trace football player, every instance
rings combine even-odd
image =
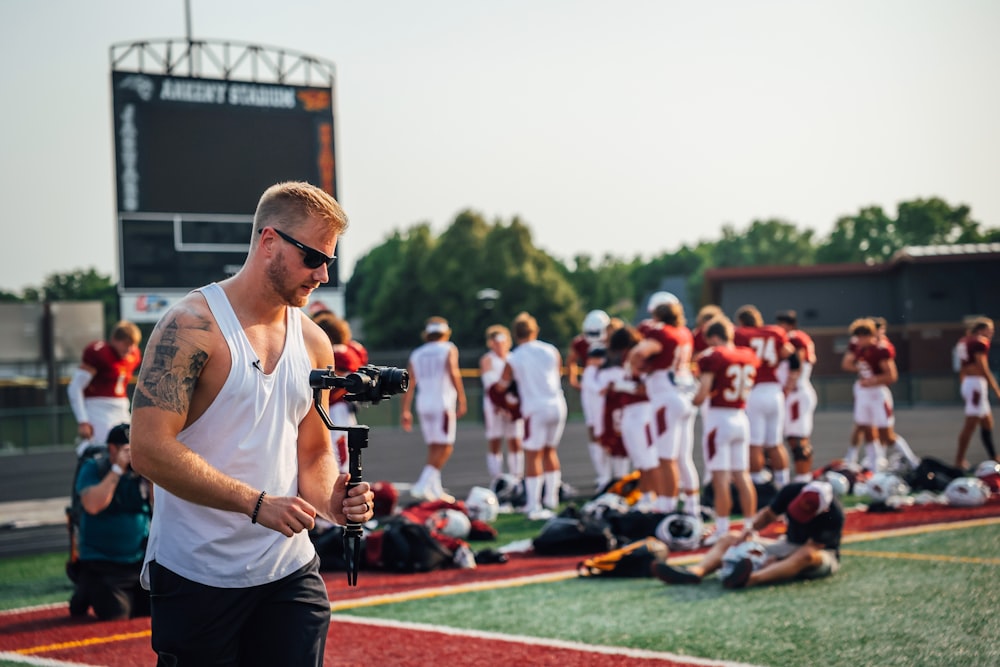
[[[580,391],[580,401],[588,436],[588,450],[595,472],[595,486],[599,491],[612,480],[611,461],[607,449],[603,447],[597,434],[598,428],[596,424],[601,407],[601,398],[595,389],[595,376],[598,366],[603,362],[603,358],[593,353],[605,348],[612,320],[604,310],[592,310],[585,316],[582,326],[582,332],[572,339],[566,358],[567,376],[570,386]]]
[[[487,469],[491,480],[498,478],[503,472],[503,444],[506,439],[507,445],[507,461],[509,473],[513,475],[519,480],[523,477],[524,461],[521,443],[523,436],[523,420],[498,406],[489,396],[489,390],[501,377],[512,343],[509,329],[503,325],[495,324],[486,329],[486,344],[489,349],[479,360],[480,376],[484,390],[483,401],[483,409],[485,432],[488,445],[487,458]]]
[[[565,427],[567,408],[561,382],[562,360],[558,348],[538,339],[539,329],[536,319],[527,312],[522,312],[515,318],[512,328],[517,345],[507,358],[507,362],[498,384],[503,390],[513,382],[517,382],[521,413],[524,419],[525,431],[523,446],[525,453],[525,485],[526,501],[525,512],[529,520],[546,520],[552,517],[558,505],[561,486],[561,468],[557,450]]]
[[[784,387],[785,407],[784,436],[793,461],[794,471],[794,481],[805,482],[812,479],[812,454],[811,437],[814,421],[814,415],[817,405],[817,394],[811,382],[811,373],[816,361],[815,345],[810,336],[797,328],[797,314],[793,309],[777,313],[775,322],[786,331],[789,339],[795,350],[794,355],[798,357],[799,369],[797,376],[790,372],[790,360],[785,360],[779,365],[778,374],[779,381]]]
[[[991,341],[995,331],[993,319],[980,317],[970,321],[967,333],[956,345],[956,354],[959,364],[960,387],[965,409],[965,418],[958,439],[955,465],[962,469],[968,469],[969,464],[965,457],[974,429],[979,425],[982,442],[990,459],[998,460],[993,440],[993,421],[989,398],[989,388],[1000,399],[1000,390],[997,381],[990,369],[988,359]]]
[[[72,377],[67,389],[68,399],[78,425],[78,437],[80,441],[77,450],[79,456],[90,444],[104,444],[112,427],[118,424],[131,422],[127,389],[141,361],[141,354],[138,347],[142,335],[136,324],[122,320],[115,325],[107,341],[94,341],[84,348],[80,365]]]
[[[413,420],[411,409],[415,395],[422,435],[428,447],[427,461],[417,481],[411,488],[410,495],[419,500],[443,500],[451,502],[455,499],[444,491],[441,472],[453,452],[456,435],[456,420],[465,415],[467,408],[466,397],[458,365],[458,349],[450,340],[451,329],[443,317],[432,317],[427,320],[423,334],[425,343],[411,353],[408,364],[409,388],[402,398],[401,425],[406,432],[412,430]]]
[[[679,496],[683,493],[685,513],[698,514],[700,510],[699,476],[693,460],[694,408],[691,401],[696,386],[691,368],[692,360],[693,338],[685,323],[683,307],[675,297],[655,304],[651,312],[652,320],[643,330],[644,338],[630,351],[629,362],[632,368],[646,368],[646,386],[650,401],[652,414],[650,425],[659,458],[660,476],[655,508],[658,512],[671,513],[677,510]]]
[[[760,361],[760,366],[746,406],[747,415],[750,422],[750,474],[756,485],[768,481],[764,472],[765,458],[772,472],[775,485],[780,488],[789,482],[789,457],[782,440],[785,411],[785,396],[784,389],[777,376],[778,365],[784,360],[788,360],[789,372],[788,383],[796,381],[800,371],[798,358],[784,328],[771,325],[764,325],[762,316],[756,306],[746,305],[737,310],[735,320],[737,325],[734,335],[734,345],[751,347]]]
[[[705,543],[711,543],[728,533],[732,508],[731,483],[736,486],[743,515],[749,515],[756,511],[757,495],[749,473],[749,455],[750,427],[745,408],[761,363],[752,349],[733,345],[733,324],[723,316],[706,323],[705,338],[710,347],[697,358],[699,373],[699,385],[692,402],[696,407],[707,401],[709,406],[705,415],[703,427],[703,455],[707,471],[711,471],[715,514],[715,532]]]

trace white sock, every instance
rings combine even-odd
[[[790,472],[788,468],[778,470],[773,470],[773,478],[776,485],[779,489],[787,485],[789,481],[790,476]]]
[[[716,534],[721,536],[725,534],[729,531],[730,525],[730,516],[720,517],[717,516],[715,520]]]
[[[908,460],[912,467],[916,468],[922,460],[916,456],[904,438],[898,434],[896,434],[896,439],[892,447]]]
[[[520,479],[524,477],[524,455],[522,450],[517,452],[508,452],[507,457],[507,462],[509,473]]]
[[[415,485],[426,485],[433,479],[434,473],[436,470],[433,466],[425,465]]]
[[[559,504],[559,493],[561,485],[561,470],[556,470],[543,473],[544,487],[544,506],[549,509],[556,509]]]
[[[491,479],[495,479],[502,474],[503,459],[502,454],[496,453],[488,452],[486,456],[486,461],[488,473]]]
[[[596,482],[602,486],[608,483],[611,479],[611,460],[607,451],[596,442],[588,442],[588,450],[596,475]]]
[[[768,480],[766,473],[762,471],[752,472],[750,475],[752,481],[756,484],[762,484],[767,482]]]
[[[865,467],[874,473],[879,471],[884,468],[885,455],[884,448],[879,441],[865,443]]]
[[[858,455],[859,447],[854,445],[849,445],[846,453],[843,459],[844,462],[849,463],[857,463],[857,459]]]
[[[796,482],[807,483],[813,480],[813,476],[808,473],[800,473],[795,475],[794,480]]]
[[[699,492],[684,494],[682,493],[680,497],[683,502],[683,509],[686,514],[697,516],[700,515],[700,509],[701,505]]]
[[[677,496],[670,497],[661,495],[656,498],[654,502],[654,510],[660,513],[672,513],[676,511],[678,500]]]
[[[525,511],[528,513],[541,509],[541,497],[543,480],[542,476],[537,476],[533,477],[525,477],[525,490],[526,500]]]

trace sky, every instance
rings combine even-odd
[[[578,254],[648,258],[720,236],[723,225],[744,229],[757,219],[780,218],[825,237],[839,217],[876,204],[894,216],[898,202],[934,195],[969,207],[985,228],[1000,228],[1000,3],[990,0],[886,0],[691,2],[664,0],[444,0],[357,2],[338,0],[189,0],[192,38],[249,42],[304,52],[336,63],[338,188],[351,224],[339,247],[342,280],[349,278],[354,262],[394,232],[427,221],[440,234],[461,210],[474,209],[491,221],[517,216],[531,228],[535,245],[566,262]],[[115,43],[186,36],[185,0],[3,0],[0,4],[0,199],[3,203],[0,291],[37,287],[51,274],[93,268],[118,280],[109,49]]]

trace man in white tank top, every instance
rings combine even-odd
[[[236,276],[193,292],[165,313],[150,337],[133,399],[132,462],[134,469],[155,483],[156,504],[142,576],[152,598],[152,646],[161,664],[322,665],[330,618],[328,596],[308,534],[318,515],[335,523],[364,522],[372,517],[373,495],[366,481],[347,492],[348,474],[340,474],[325,425],[311,405],[308,371],[334,365],[330,339],[301,311],[313,290],[326,281],[338,235],[346,228],[347,218],[333,197],[309,183],[280,183],[266,190],[258,203],[247,261]]]
[[[552,517],[558,506],[561,483],[561,468],[557,450],[566,423],[567,407],[561,383],[562,359],[558,349],[549,343],[538,340],[539,327],[535,318],[523,311],[515,318],[512,329],[518,346],[509,354],[500,383],[505,386],[516,380],[524,424],[526,514],[530,520],[544,520]]]
[[[444,491],[441,472],[453,452],[456,435],[456,421],[466,413],[467,406],[465,392],[459,371],[457,347],[449,341],[451,331],[446,320],[440,317],[432,317],[427,320],[423,334],[425,343],[411,353],[408,364],[409,388],[402,398],[401,425],[405,431],[411,431],[413,423],[412,406],[415,398],[421,431],[428,450],[426,463],[418,479],[411,488],[411,495],[420,500],[444,500],[453,503],[454,497]]]

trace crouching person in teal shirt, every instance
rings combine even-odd
[[[77,566],[76,587],[69,604],[70,614],[75,617],[87,616],[89,608],[100,620],[118,620],[149,615],[149,593],[138,584],[149,530],[152,503],[150,483],[132,470],[128,424],[119,424],[108,433],[108,456],[83,461],[74,485],[84,511],[80,519],[79,536],[79,560]]]

